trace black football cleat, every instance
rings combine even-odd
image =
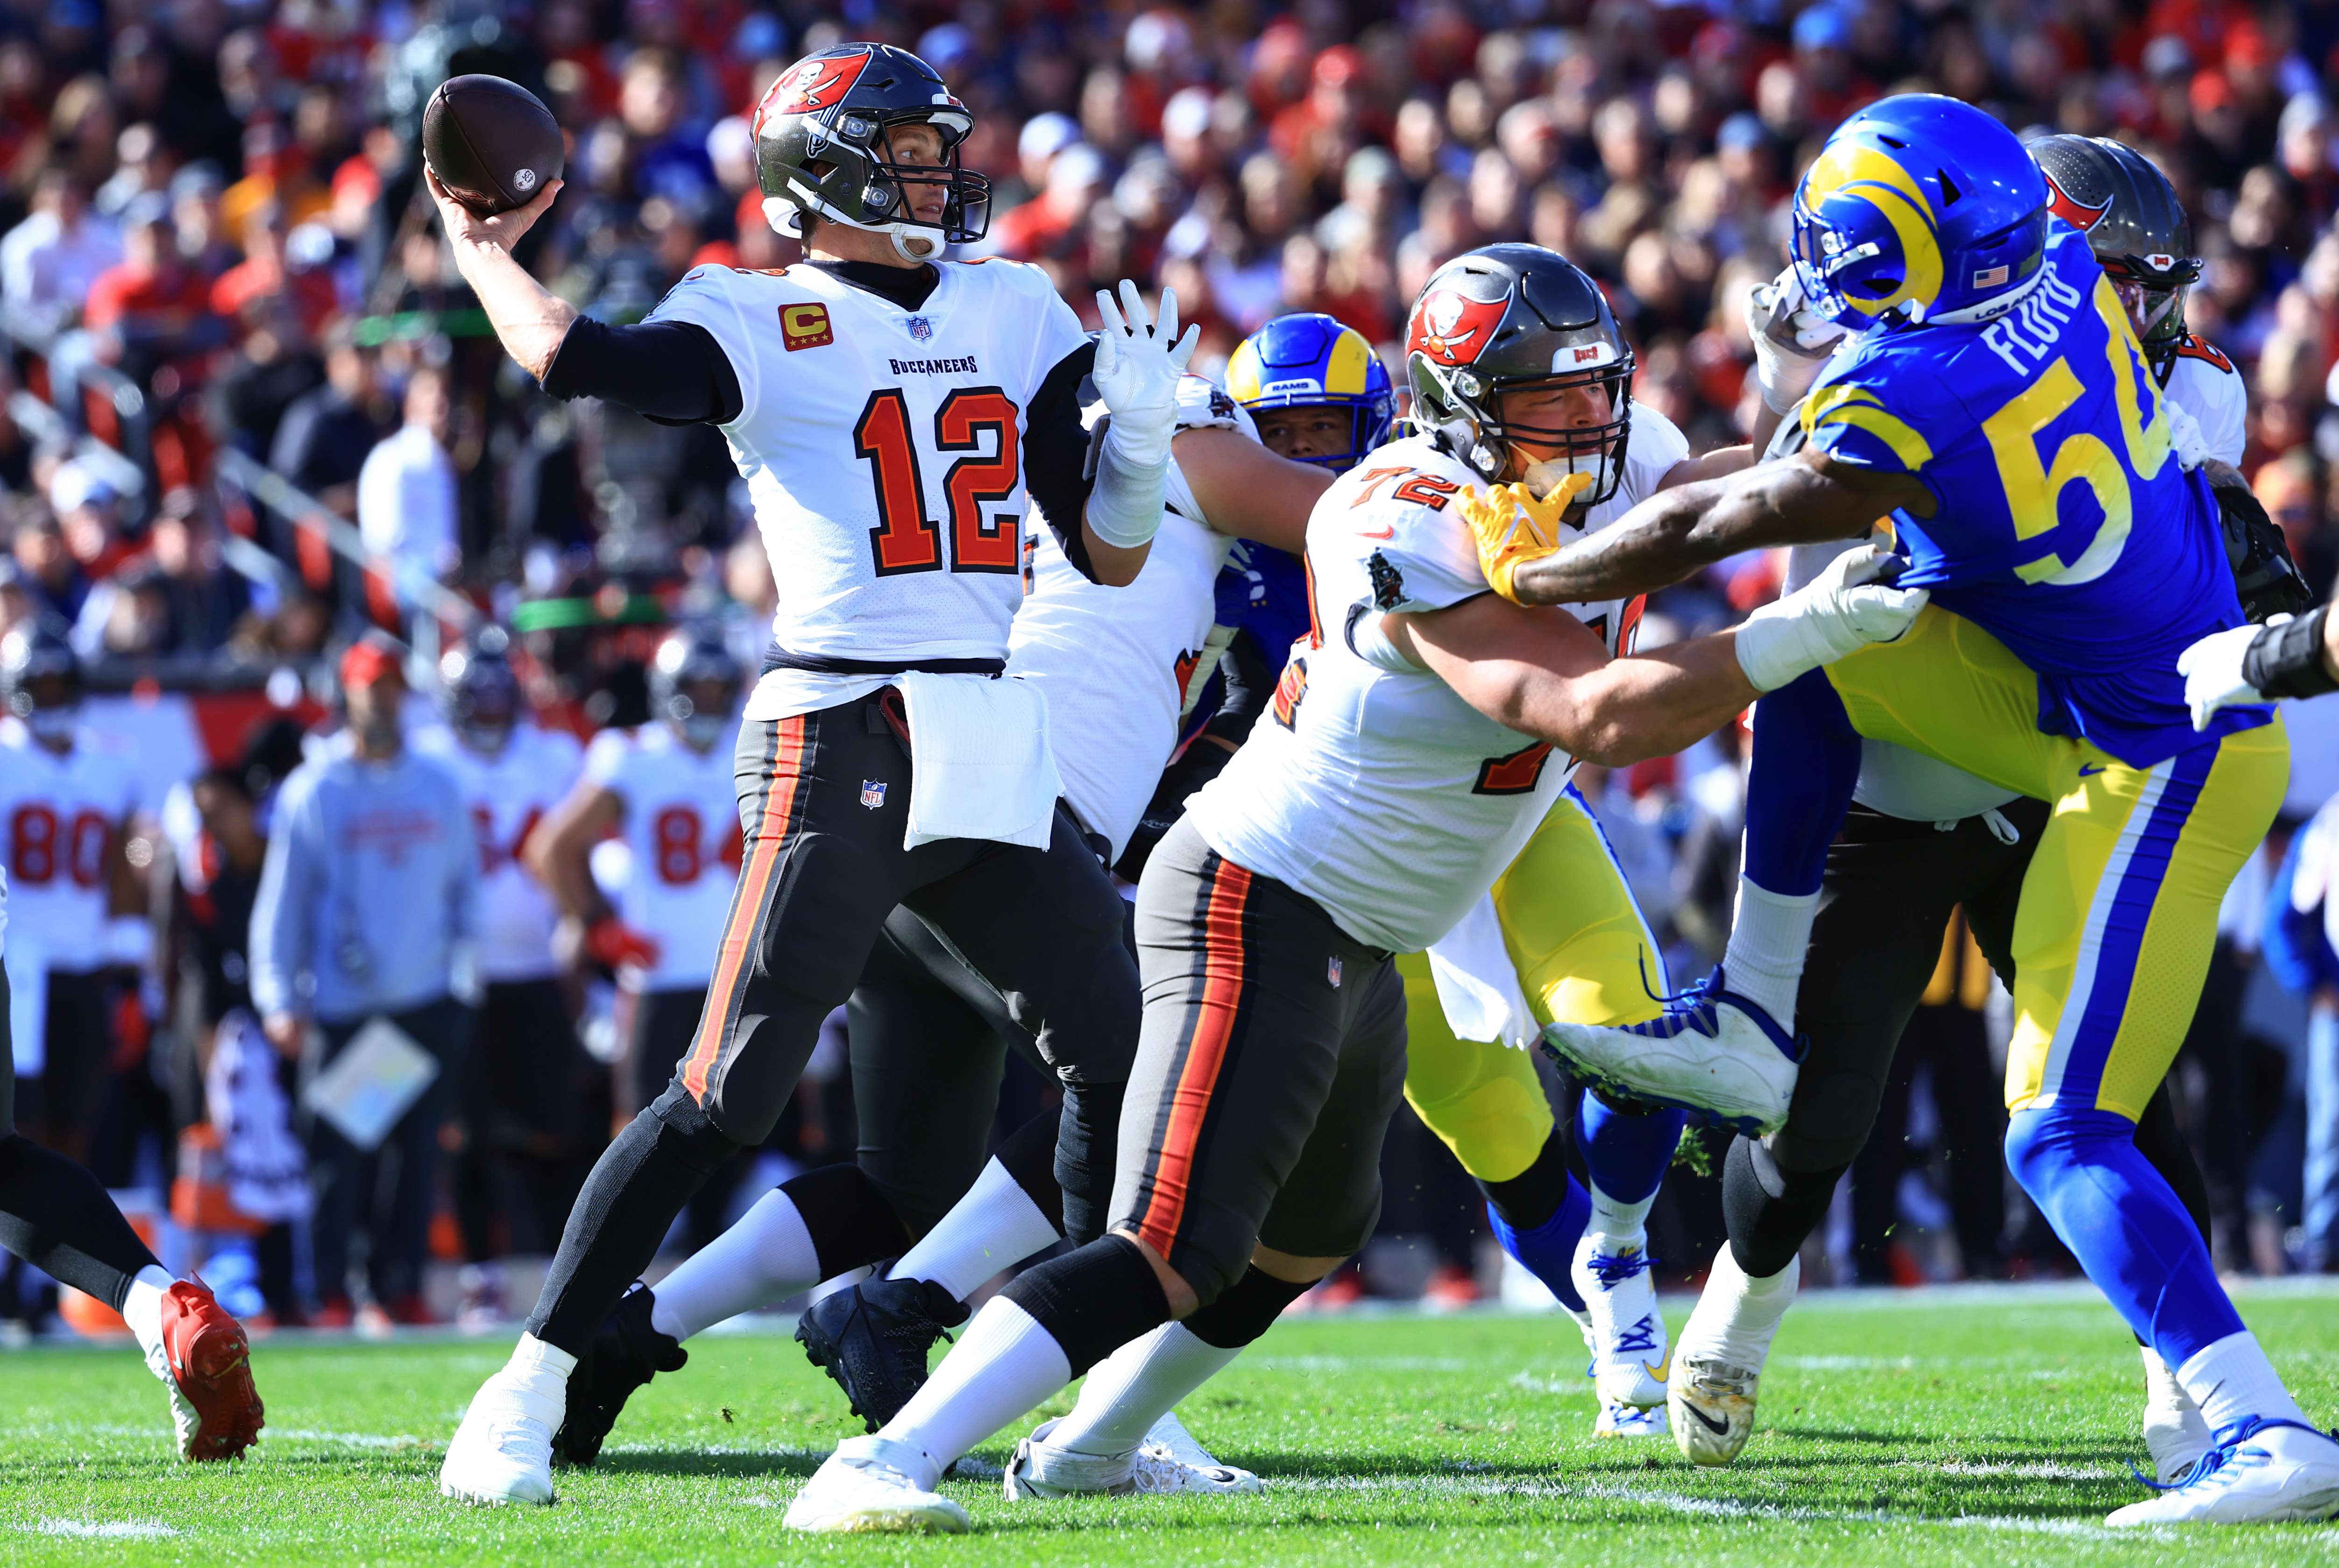
[[[938,1284],[916,1279],[873,1279],[831,1294],[813,1305],[800,1318],[795,1336],[813,1365],[824,1369],[844,1392],[853,1411],[873,1434],[896,1415],[928,1377],[927,1356],[933,1344],[968,1318],[969,1309]]]
[[[591,1466],[631,1394],[649,1383],[657,1373],[677,1371],[686,1363],[686,1354],[678,1341],[652,1326],[653,1291],[637,1283],[608,1314],[568,1380],[566,1418],[553,1443],[555,1459],[575,1466]]]

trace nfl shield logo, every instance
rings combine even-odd
[[[874,810],[883,806],[887,785],[884,781],[864,781],[860,794],[860,803],[866,808]]]
[[[1327,980],[1330,986],[1336,989],[1340,986],[1342,979],[1342,966],[1340,957],[1333,956],[1327,960]]]
[[[930,320],[921,315],[908,317],[905,324],[910,334],[914,340],[924,341],[931,340],[933,334],[933,328]]]

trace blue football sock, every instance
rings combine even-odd
[[[1625,1205],[1643,1203],[1654,1196],[1670,1164],[1687,1119],[1687,1112],[1673,1109],[1640,1114],[1616,1110],[1586,1090],[1582,1095],[1575,1134],[1594,1186],[1607,1198]]]
[[[1748,880],[1770,892],[1796,896],[1817,893],[1821,887],[1827,849],[1841,827],[1860,769],[1860,744],[1839,696],[1821,670],[1815,669],[1786,685],[1762,695],[1754,705],[1742,872]]]
[[[1570,1178],[1564,1198],[1550,1218],[1530,1230],[1514,1230],[1493,1203],[1487,1208],[1490,1226],[1503,1250],[1536,1277],[1571,1311],[1581,1313],[1586,1307],[1570,1277],[1574,1250],[1584,1232],[1591,1201],[1583,1187]]]
[[[2016,1112],[2005,1139],[2008,1160],[2018,1180],[2095,1283],[2141,1339],[2153,1346],[2169,1367],[2180,1367],[2198,1351],[2245,1327],[2221,1285],[2199,1231],[2167,1180],[2135,1149],[2135,1124],[2115,1112],[2056,1105]]]

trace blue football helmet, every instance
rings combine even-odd
[[[1363,335],[1327,314],[1297,312],[1272,320],[1239,345],[1227,365],[1225,382],[1229,394],[1254,414],[1270,409],[1327,406],[1347,408],[1353,419],[1350,446],[1345,453],[1299,459],[1344,472],[1388,439],[1396,410],[1391,379]]]
[[[1853,333],[1888,319],[1911,323],[1985,321],[2011,310],[2040,279],[2049,197],[2045,179],[2017,136],[1988,113],[1958,100],[1936,94],[1900,94],[1881,100],[1846,120],[1832,133],[1798,187],[1793,208],[1792,255],[1805,292],[1818,312]]]

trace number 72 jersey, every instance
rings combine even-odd
[[[2207,483],[2183,471],[2171,451],[2163,397],[2116,294],[2079,232],[2053,221],[2038,283],[2015,310],[1988,323],[1873,328],[1830,363],[1802,409],[1809,441],[1840,463],[1916,477],[1934,496],[1932,517],[1893,517],[1912,564],[1902,583],[1930,587],[1934,603],[1978,624],[2008,646],[2039,677],[2038,727],[2047,734],[2084,737],[2128,764],[2146,768],[2206,739],[2265,722],[2265,710],[2227,710],[2203,738],[2192,731],[2175,661],[2194,639],[2243,622]]]
[[[1481,715],[1436,676],[1405,660],[1378,631],[1382,615],[1440,610],[1489,592],[1458,503],[1477,477],[1430,437],[1415,437],[1378,449],[1325,491],[1311,516],[1306,542],[1314,627],[1292,650],[1270,707],[1225,770],[1189,804],[1197,829],[1220,854],[1311,897],[1356,939],[1393,951],[1419,951],[1439,939],[1481,898],[1525,844],[1574,768],[1574,758]],[[1619,494],[1587,517],[1588,532],[1621,515],[1687,453],[1681,434],[1654,409],[1636,409]],[[1637,601],[1567,606],[1616,651],[1629,646],[1639,606]]]

